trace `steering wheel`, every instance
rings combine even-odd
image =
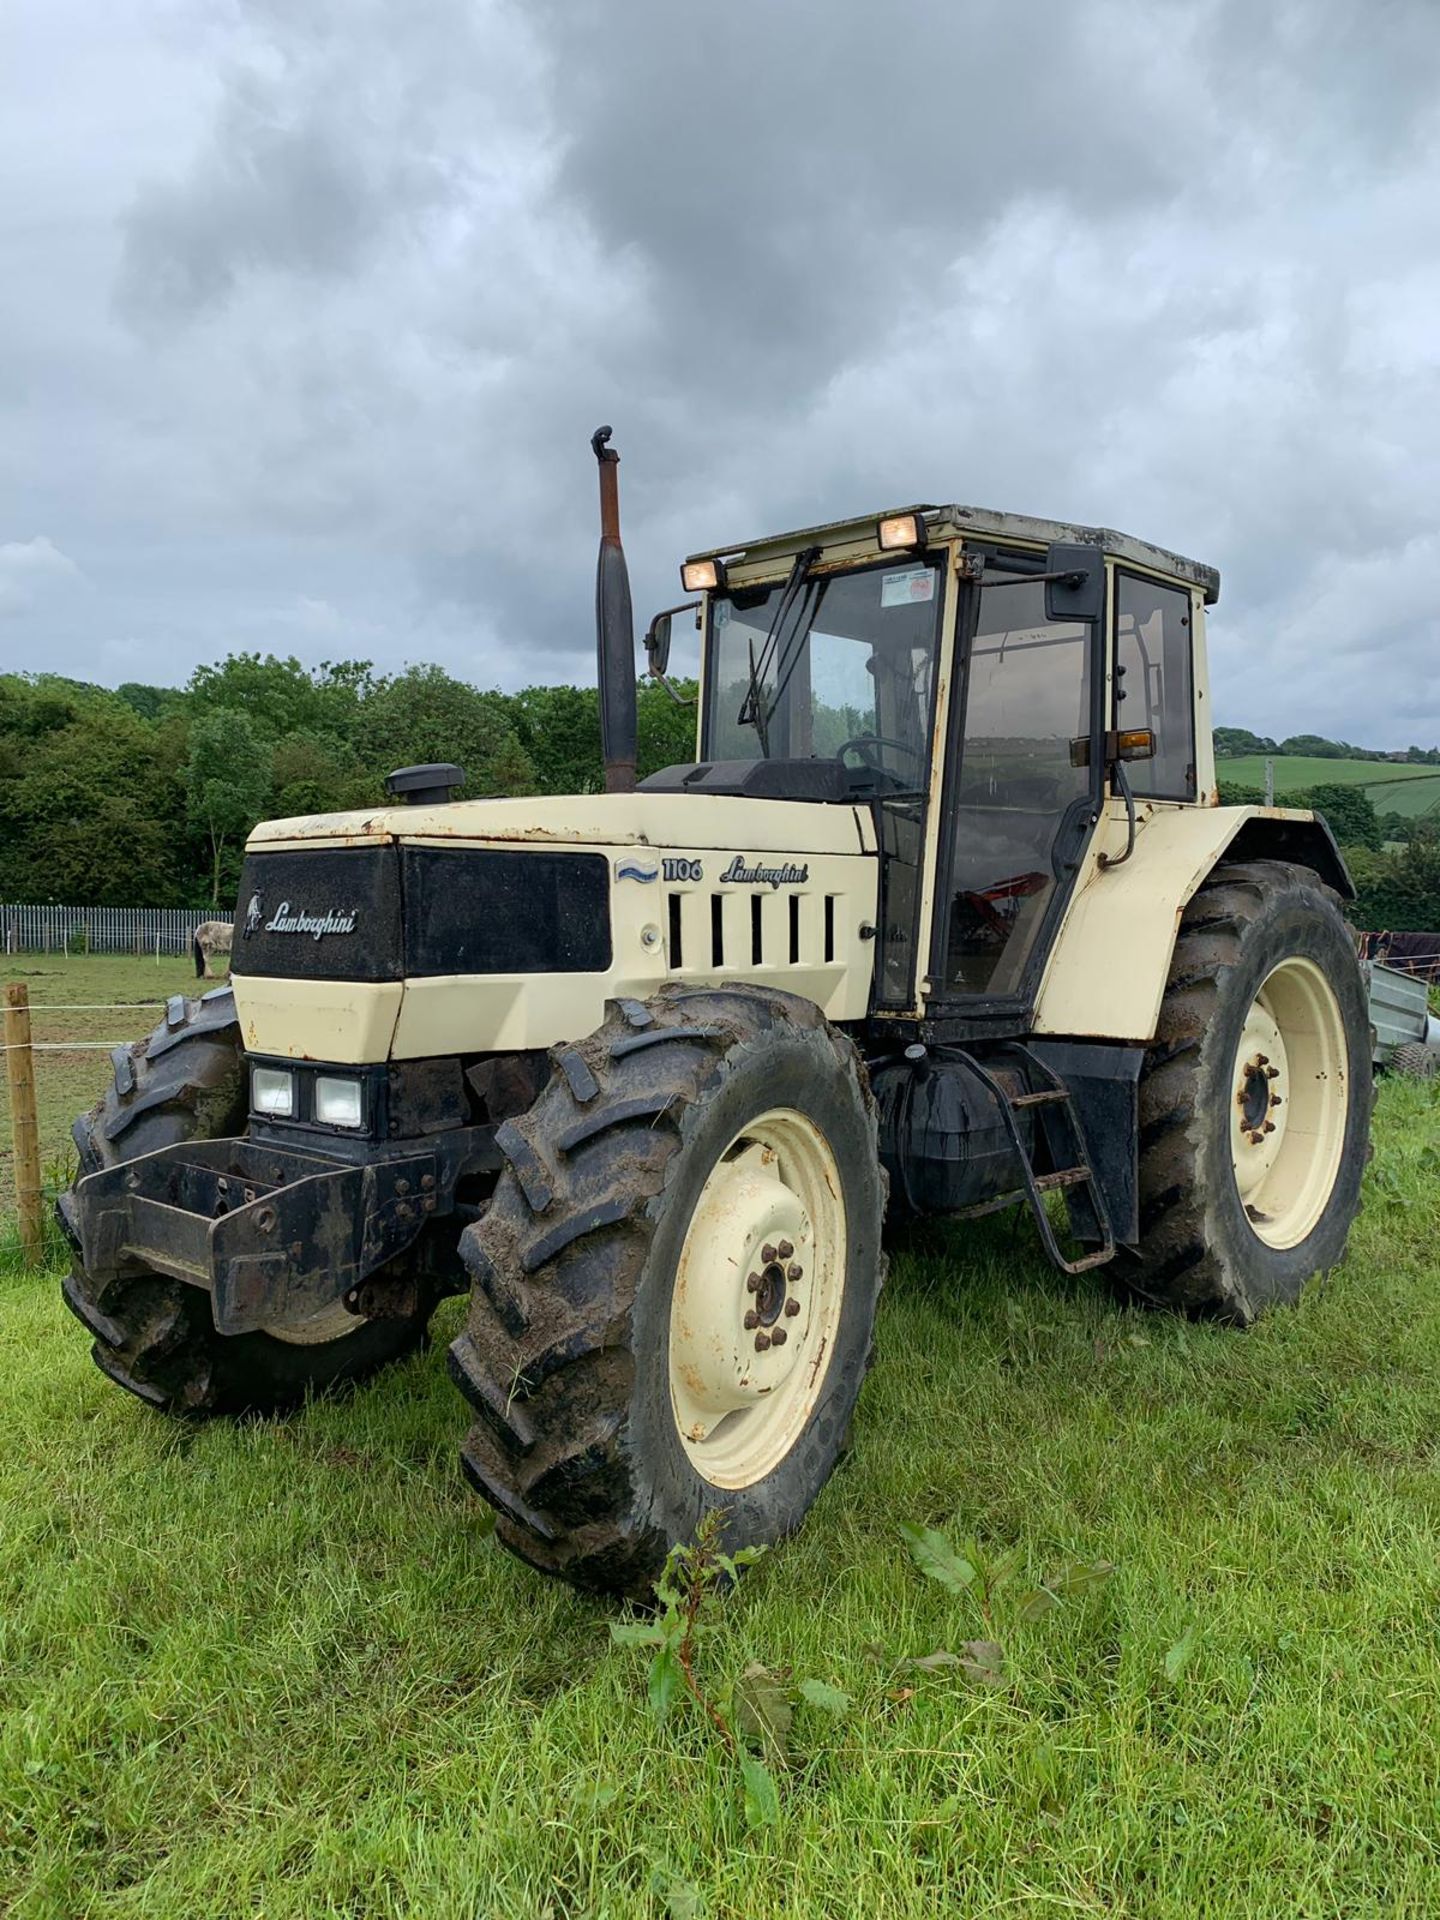
[[[878,749],[887,748],[906,754],[916,763],[917,770],[923,771],[926,756],[921,749],[903,740],[876,734],[864,734],[847,739],[837,750],[836,757],[843,761],[846,754],[853,752],[866,768],[873,773],[896,781],[897,785],[903,786],[893,770],[883,765],[878,754]]]

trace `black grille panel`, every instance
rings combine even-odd
[[[398,853],[393,846],[350,849],[321,848],[250,854],[242,869],[232,953],[232,967],[238,975],[388,982],[402,977],[401,902]]]
[[[407,975],[602,972],[611,964],[609,864],[603,855],[532,850],[405,848],[402,855]]]
[[[609,866],[604,855],[529,849],[386,847],[259,852],[246,858],[237,908],[233,968],[241,976],[370,981],[455,974],[603,972],[612,962]]]

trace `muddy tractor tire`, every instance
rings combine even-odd
[[[451,1373],[477,1414],[462,1454],[467,1477],[498,1512],[498,1538],[528,1564],[588,1589],[645,1597],[673,1544],[691,1538],[707,1512],[723,1508],[728,1547],[774,1542],[799,1526],[840,1456],[868,1360],[882,1269],[881,1232],[885,1187],[868,1084],[856,1050],[811,1004],[779,991],[727,986],[662,992],[649,1002],[611,1002],[605,1023],[583,1043],[558,1050],[553,1078],[529,1112],[497,1135],[507,1163],[487,1214],[461,1240],[473,1284],[467,1331],[451,1347]]]
[[[1135,1292],[1157,1303],[1246,1325],[1268,1306],[1295,1300],[1308,1278],[1340,1261],[1358,1205],[1368,1153],[1373,1087],[1367,995],[1340,900],[1310,868],[1256,860],[1219,865],[1189,903],[1182,920],[1155,1043],[1149,1050],[1140,1085],[1140,1256],[1122,1275]]]
[[[427,1295],[415,1316],[405,1320],[365,1320],[330,1312],[315,1325],[280,1336],[260,1331],[226,1338],[214,1326],[208,1295],[200,1288],[147,1270],[97,1283],[82,1268],[71,1193],[60,1199],[58,1213],[75,1253],[73,1271],[63,1284],[64,1301],[93,1337],[92,1359],[111,1380],[158,1410],[185,1416],[272,1412],[375,1371],[421,1344],[434,1302]],[[194,1001],[177,995],[168,1003],[165,1021],[144,1041],[114,1051],[112,1083],[102,1099],[71,1128],[82,1176],[185,1141],[235,1137],[247,1128],[247,1104],[243,1049],[232,993],[227,986]]]

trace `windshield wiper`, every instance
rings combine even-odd
[[[762,757],[769,759],[768,728],[768,710],[763,700],[760,675],[757,665],[753,633],[748,640],[749,680],[748,688],[737,716],[737,723],[741,725],[753,724],[757,733]]]
[[[819,555],[820,549],[814,546],[797,553],[766,633],[757,659],[752,638],[749,650],[749,684],[737,716],[737,725],[754,725],[763,757],[769,759],[768,725],[775,703],[766,703],[763,692],[764,677],[772,659],[778,652],[785,626],[803,587],[808,569]]]

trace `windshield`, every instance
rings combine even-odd
[[[715,760],[837,757],[888,791],[921,791],[925,785],[942,593],[939,555],[918,563],[911,555],[883,565],[732,591],[711,597],[707,681],[706,757]]]

